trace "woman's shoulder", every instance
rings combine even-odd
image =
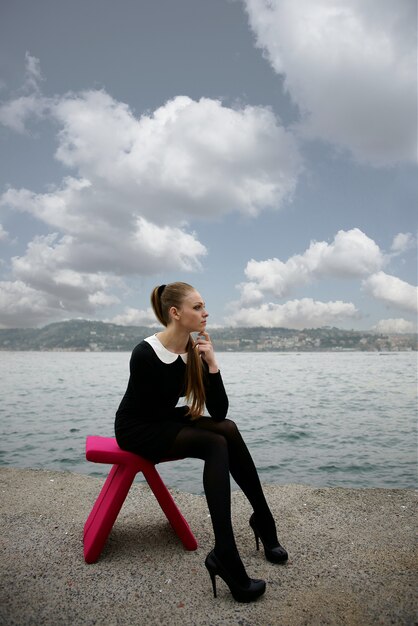
[[[131,358],[138,359],[144,359],[149,360],[153,355],[153,351],[146,339],[141,340],[135,347],[132,352]]]
[[[131,354],[130,361],[130,370],[132,374],[141,374],[142,377],[146,374],[151,374],[159,366],[158,359],[150,345],[144,340],[142,340],[136,345]]]

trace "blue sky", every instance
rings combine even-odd
[[[417,297],[417,162],[416,0],[151,0],[71,0],[4,0],[0,14],[0,327],[31,327],[77,317],[141,325],[154,323],[148,299],[152,286],[180,279],[195,285],[205,299],[212,325],[319,327],[323,325],[388,332],[416,331]]]

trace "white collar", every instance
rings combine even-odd
[[[168,364],[174,363],[178,358],[180,356],[184,363],[187,363],[187,353],[180,354],[174,353],[168,350],[162,343],[155,334],[151,336],[144,339],[147,343],[149,343],[154,350],[157,356],[163,363]]]

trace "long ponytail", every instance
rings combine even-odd
[[[189,406],[188,414],[194,419],[198,418],[203,414],[205,403],[205,396],[204,377],[205,373],[201,357],[195,347],[195,342],[190,334],[187,346],[187,362],[185,374],[185,396]],[[161,285],[154,288],[151,294],[151,305],[158,320],[166,327],[170,321],[169,312],[171,307],[181,308],[183,301],[190,291],[195,290],[192,286],[186,283],[180,282],[176,282],[166,285]]]
[[[186,368],[186,399],[190,404],[188,412],[191,416],[193,420],[199,417],[203,414],[205,403],[204,372],[202,360],[195,346],[192,336],[190,336],[187,348],[187,352],[188,356]]]

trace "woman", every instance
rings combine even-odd
[[[231,520],[230,473],[243,491],[254,510],[249,522],[255,535],[257,548],[261,537],[267,560],[276,563],[285,562],[288,557],[286,550],[278,542],[274,520],[264,495],[254,463],[235,423],[227,418],[228,401],[210,337],[206,331],[207,312],[201,296],[192,286],[180,281],[155,288],[150,296],[153,309],[164,330],[140,342],[133,351],[130,363],[130,376],[126,392],[116,413],[115,430],[118,443],[121,448],[137,453],[156,463],[165,457],[198,458],[204,461],[203,484],[214,531],[215,545],[205,560],[216,598],[216,574],[223,578],[235,599],[241,602],[252,602],[265,592],[265,581],[249,578],[241,561],[235,541]],[[177,406],[180,397],[185,397],[187,405]],[[196,341],[191,335],[192,331],[199,333]],[[210,417],[203,416],[205,405]]]

